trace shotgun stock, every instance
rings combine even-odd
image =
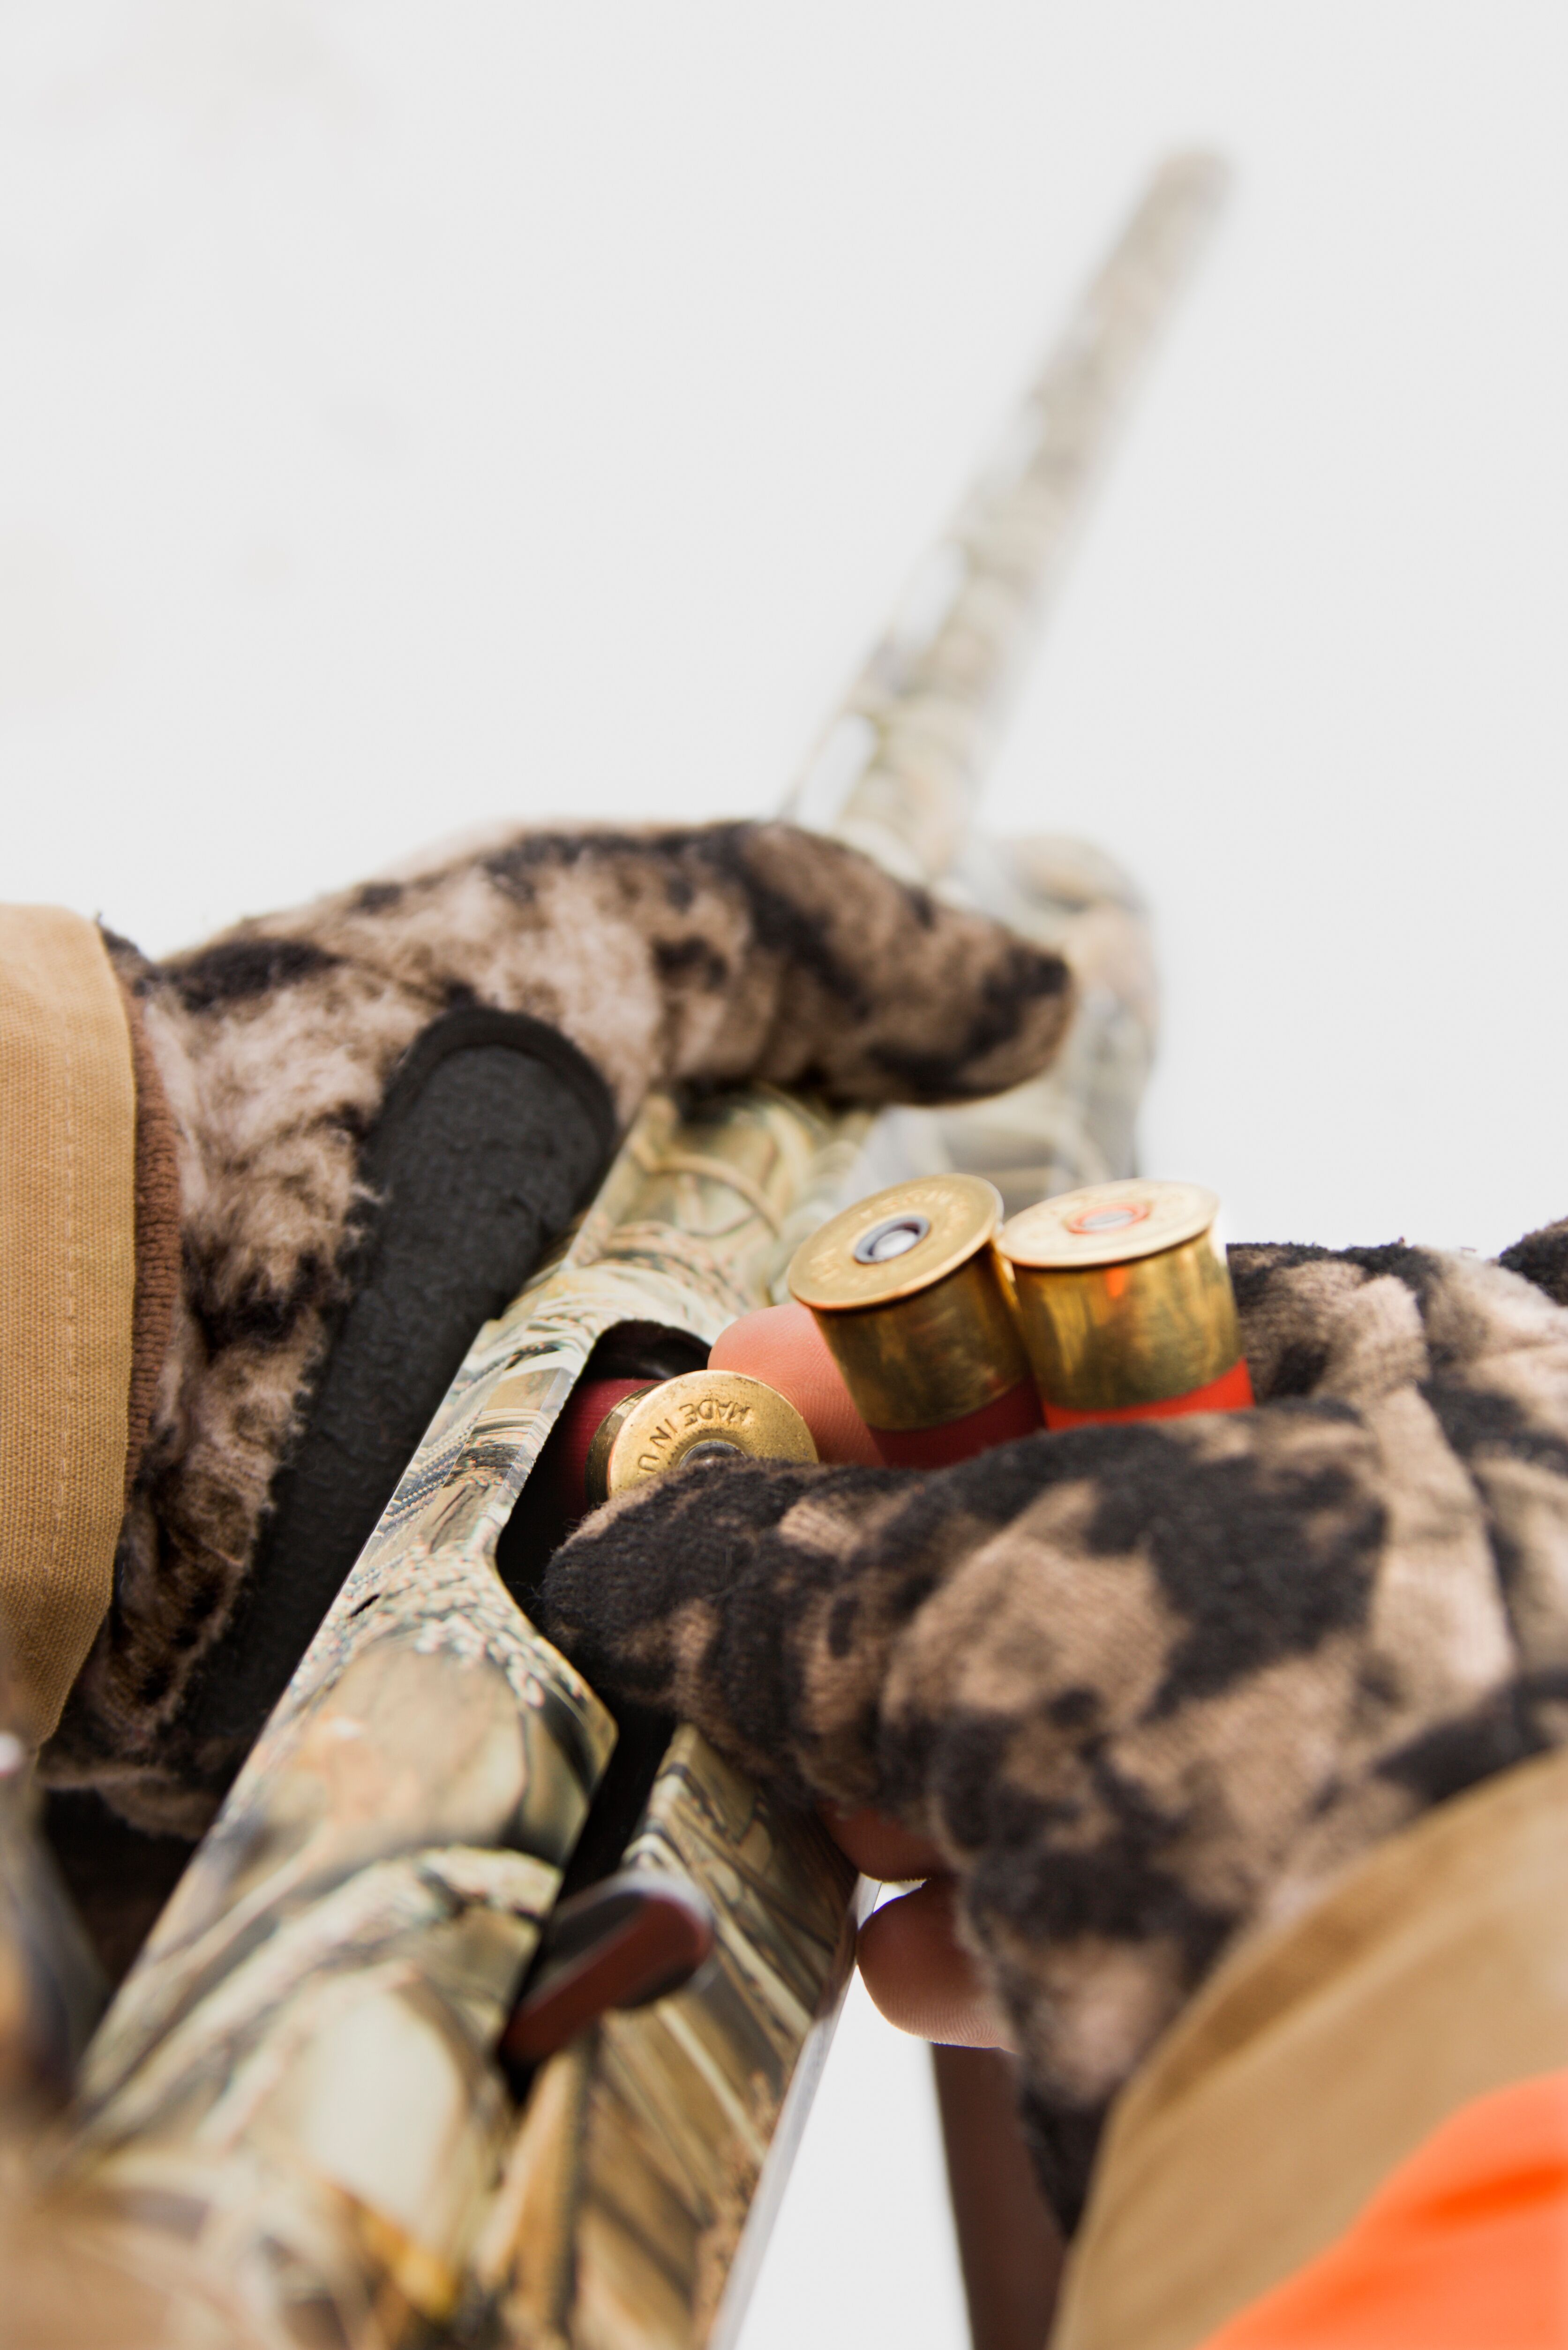
[[[796,1243],[849,1199],[922,1165],[983,1166],[1013,1206],[1045,1191],[1130,1171],[1131,1113],[1152,1040],[1152,992],[1140,912],[1120,879],[1068,844],[1025,844],[1011,858],[973,837],[973,807],[998,712],[1127,393],[1213,207],[1220,173],[1200,157],[1167,165],[813,757],[785,812],[857,844],[908,878],[953,889],[1064,949],[1080,965],[1082,1008],[1055,1075],[981,1111],[872,1119],[758,1088],[695,1110],[650,1097],[578,1229],[474,1346],[388,1507],[87,2054],[66,2168],[148,2273],[160,2249],[222,2272],[263,2344],[380,2349],[437,2342],[680,2350],[732,2342],[851,1968],[857,1893],[849,1868],[812,1820],[786,1814],[687,1729],[628,1725],[613,1772],[618,1723],[524,1612],[529,1478],[555,1419],[597,1347],[685,1341],[694,1360],[734,1315],[776,1298]],[[720,1920],[716,1956],[687,1987],[640,2010],[607,2014],[510,2090],[494,2055],[501,2029],[600,1792],[598,1867],[675,1869],[704,1893]]]

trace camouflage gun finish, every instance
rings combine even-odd
[[[504,2339],[521,2344],[673,2345],[733,2338],[765,2240],[754,2202],[765,2170],[781,2186],[821,2069],[853,1961],[853,1871],[812,1819],[784,1812],[687,1726],[674,1737],[625,1865],[681,1868],[715,1902],[721,1927],[715,1962],[697,1983],[642,2012],[607,2015],[546,2067],[531,2100],[475,2270],[501,2309]]]
[[[688,1116],[662,1097],[647,1104],[577,1232],[477,1341],[361,1556],[89,2050],[63,2174],[148,2251],[160,2233],[238,2293],[258,2343],[375,2349],[439,2341],[613,2350],[731,2341],[853,1959],[851,1872],[812,1822],[785,1814],[684,1729],[665,1753],[625,1864],[679,1866],[711,1896],[722,1921],[718,1960],[684,1990],[642,2012],[607,2016],[540,2071],[518,2124],[493,2053],[615,1742],[608,1711],[525,1619],[495,1572],[496,1541],[596,1341],[623,1323],[657,1324],[709,1343],[735,1315],[774,1297],[797,1240],[913,1149],[987,1151],[983,1132],[951,1119],[882,1128],[761,1090]],[[846,706],[873,740],[834,808],[820,808],[821,757],[795,806],[907,873],[983,898],[1010,868],[964,879],[965,837],[995,708],[1124,391],[1213,196],[1212,167],[1181,162],[1161,175],[1027,407],[1024,452],[984,475],[945,546],[946,604],[896,624]],[[1129,1055],[1104,1050],[1118,1017],[1147,1034],[1137,988],[1098,987],[1113,1009],[1033,1114],[1023,1159],[1083,1181],[1130,1128]],[[1120,881],[1065,885],[1048,858],[1015,896],[1026,928],[1089,922],[1116,901]],[[1137,912],[1123,906],[1122,961],[1137,963]]]
[[[627,1321],[655,1321],[709,1343],[734,1315],[767,1297],[789,1210],[845,1165],[840,1128],[803,1104],[762,1094],[687,1120],[662,1097],[649,1101],[594,1205],[566,1248],[478,1338],[377,1529],[88,2052],[69,2169],[130,2214],[156,2214],[228,2272],[244,2272],[262,2338],[377,2345],[433,2339],[478,2323],[473,2254],[502,2241],[485,2208],[505,2167],[514,2121],[492,2053],[616,1738],[608,1712],[514,1605],[494,1570],[495,1544],[560,1409],[600,1336]],[[847,1975],[844,1925],[849,1873],[811,1822],[780,1819],[691,1736],[660,1770],[631,1862],[663,1840],[727,1912],[722,1968],[669,2008],[725,2010],[713,2062],[734,2071],[741,2103],[713,2148],[732,2204],[774,2120],[761,2074],[776,2075],[778,2102],[826,1985]],[[556,2093],[544,2084],[531,2103],[535,2143]],[[556,2164],[569,2177],[578,2150],[568,2141]],[[737,1895],[755,1885],[749,1921]]]

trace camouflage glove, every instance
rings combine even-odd
[[[741,1463],[672,1474],[611,1504],[556,1555],[545,1586],[545,1623],[597,1686],[678,1711],[794,1797],[878,1809],[938,1846],[958,1879],[960,1929],[1006,2015],[1023,2062],[1026,2118],[1048,2194],[1073,2222],[1106,2104],[1219,1957],[1247,1929],[1290,1918],[1350,1860],[1447,1797],[1568,1734],[1568,1314],[1511,1271],[1400,1246],[1358,1251],[1254,1247],[1231,1253],[1257,1410],[1031,1437],[962,1466],[927,1473]],[[1516,1253],[1531,1272],[1555,1282],[1568,1246],[1557,1231]]]
[[[689,831],[516,833],[479,852],[242,926],[160,966],[110,941],[131,1005],[139,1080],[139,1455],[117,1561],[114,1604],[42,1764],[49,1784],[95,1790],[140,1826],[196,1834],[347,1573],[481,1322],[505,1304],[597,1181],[616,1138],[649,1086],[763,1079],[866,1102],[959,1099],[1013,1085],[1049,1061],[1069,1007],[1066,966],[981,919],[941,907],[853,853],[782,825],[727,825]]]

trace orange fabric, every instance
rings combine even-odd
[[[1209,2336],[1203,2350],[1563,2350],[1568,2342],[1568,2072],[1560,2072],[1495,2091],[1459,2109],[1397,2168],[1336,2243]]]
[[[1069,2262],[1051,2350],[1197,2350],[1342,2242],[1390,2182],[1452,2117],[1495,2093],[1559,2070],[1568,2055],[1568,1747],[1513,1767],[1450,1799],[1361,1856],[1298,1918],[1254,1935],[1221,1962],[1123,2092],[1110,2113],[1087,2209]]]

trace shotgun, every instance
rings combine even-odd
[[[1152,991],[1140,911],[1120,878],[1070,845],[1023,844],[1012,856],[974,833],[974,803],[1002,704],[1125,401],[1216,204],[1220,170],[1200,156],[1166,164],[809,760],[784,812],[1064,948],[1078,966],[1081,1004],[1056,1070],[1001,1101],[958,1112],[846,1115],[762,1087],[695,1107],[650,1097],[578,1226],[474,1344],[373,1534],[87,2052],[59,2167],[142,2275],[219,2277],[258,2344],[401,2350],[433,2342],[601,2350],[732,2344],[850,1972],[858,1897],[850,1868],[813,1820],[783,1810],[690,1729],[611,1714],[520,1607],[537,1566],[527,1484],[554,1423],[583,1375],[689,1369],[734,1315],[778,1298],[795,1246],[846,1202],[908,1171],[986,1170],[1013,1208],[1050,1191],[1131,1172],[1131,1116],[1152,1044]],[[685,1986],[639,2007],[608,2010],[528,2072],[505,2074],[497,2046],[558,1898],[614,1872],[680,1883],[716,1921],[713,1953]]]

